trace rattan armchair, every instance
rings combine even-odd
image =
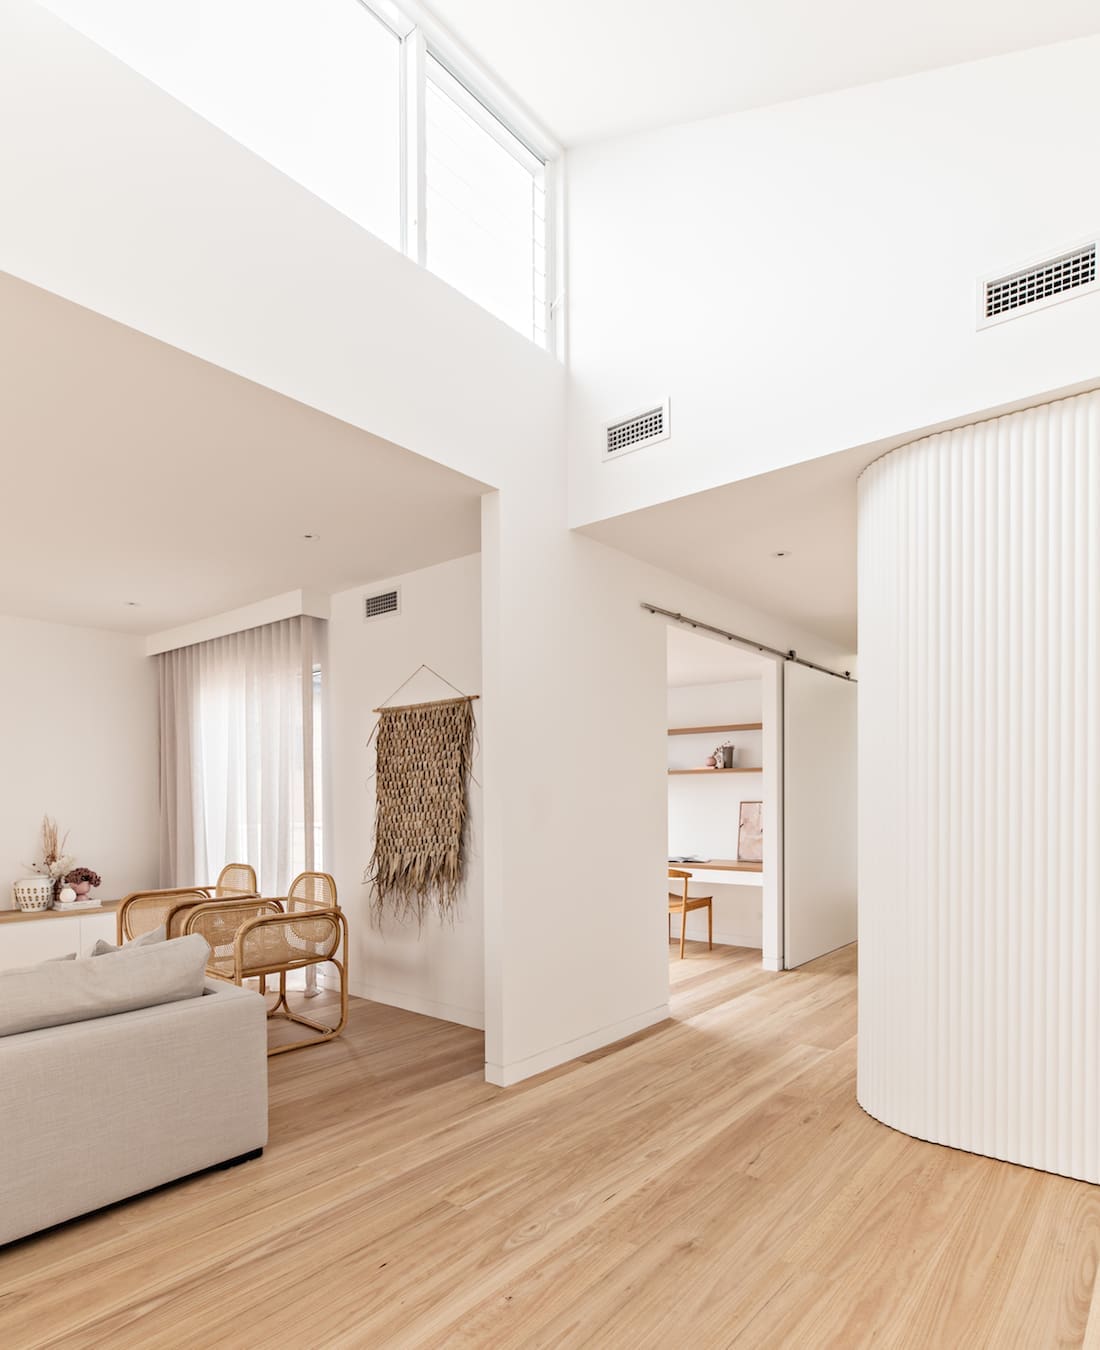
[[[281,1018],[306,1027],[318,1034],[305,1039],[269,1048],[269,1056],[338,1037],[346,1024],[348,1007],[347,968],[348,927],[346,919],[337,903],[335,881],[326,873],[303,873],[293,882],[286,897],[215,900],[189,908],[182,921],[182,933],[202,933],[213,950],[207,966],[208,974],[240,985],[250,979],[257,979],[263,991],[268,976],[278,976],[278,995],[267,1015],[272,1018]],[[339,1019],[335,1025],[322,1024],[291,1009],[287,999],[287,974],[328,962],[338,970],[340,982]]]
[[[131,893],[122,900],[116,913],[117,936],[119,943],[129,942],[163,925],[168,938],[181,936],[183,916],[196,905],[209,902],[210,897],[203,889],[179,888]]]
[[[249,864],[230,863],[223,867],[216,882],[211,885],[158,889],[131,893],[123,899],[117,912],[117,933],[119,942],[129,941],[162,925],[166,928],[166,935],[171,938],[182,935],[182,916],[186,909],[215,898],[255,896],[258,892],[255,871]]]

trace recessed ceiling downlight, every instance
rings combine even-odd
[[[781,550],[773,553],[772,556],[776,558],[785,558],[791,556],[790,550]]]
[[[139,607],[140,602],[132,600],[128,600],[124,602],[124,607]]]
[[[304,533],[303,538],[310,541],[319,541],[321,537],[320,533],[317,531],[311,531]]]

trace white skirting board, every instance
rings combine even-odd
[[[714,945],[762,949],[762,935],[760,926],[753,930],[735,930],[719,929],[716,922],[713,937]],[[707,942],[706,916],[705,911],[695,911],[688,916],[687,938],[689,942]],[[671,919],[672,942],[678,941],[680,932],[680,918],[672,914]]]
[[[461,1007],[418,997],[370,984],[357,984],[353,982],[349,991],[354,996],[479,1030],[484,1030],[484,1014],[482,1010]]]
[[[485,1077],[488,1082],[503,1087],[511,1086],[535,1075],[625,1038],[668,1019],[669,1009],[667,1003],[585,1036],[506,1065],[486,1062]]]

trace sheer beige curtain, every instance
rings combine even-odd
[[[297,872],[322,868],[319,673],[323,664],[324,622],[306,617],[296,617],[159,655],[160,880],[162,885],[204,884],[214,880],[226,861],[247,862],[255,867],[263,894],[284,895]]]

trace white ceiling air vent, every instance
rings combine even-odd
[[[1056,256],[1008,274],[985,279],[979,284],[978,305],[978,328],[986,327],[1097,289],[1097,242],[1093,240]]]
[[[669,438],[671,433],[670,422],[670,400],[666,400],[604,425],[603,457],[605,461],[619,458],[623,455]]]
[[[388,616],[400,613],[400,588],[391,590],[367,596],[364,601],[364,618],[369,620]]]

